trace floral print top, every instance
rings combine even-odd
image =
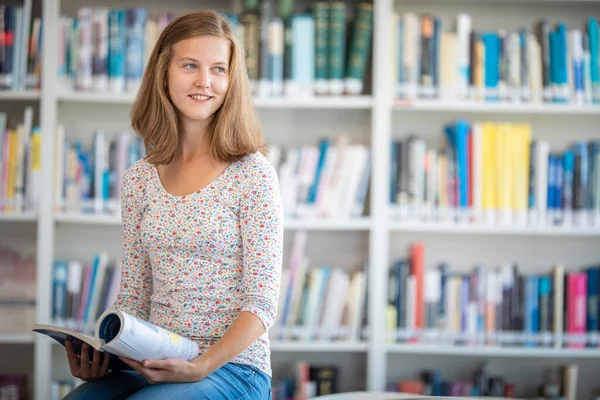
[[[260,318],[267,332],[231,361],[255,366],[271,377],[269,329],[275,323],[279,291],[283,245],[283,215],[277,174],[267,159],[261,153],[253,153],[234,162],[211,183],[197,192],[184,196],[175,196],[166,191],[160,180],[156,167],[142,159],[130,167],[124,175],[122,197],[123,252],[122,279],[115,307],[199,343],[200,354],[219,340],[242,311],[248,311]]]

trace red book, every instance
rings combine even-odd
[[[416,292],[415,305],[416,309],[415,316],[415,328],[418,330],[424,328],[424,244],[420,242],[412,244],[411,251],[411,274],[415,276],[416,286]]]
[[[586,308],[587,302],[587,275],[584,271],[577,273],[572,273],[568,275],[567,307],[567,334],[572,335],[585,335],[586,331],[586,322],[587,312]],[[586,344],[585,340],[581,340],[576,343],[571,343],[567,346],[570,348],[584,348]]]

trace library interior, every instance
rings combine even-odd
[[[140,369],[124,366],[122,359],[184,358],[185,366],[223,351],[225,343],[248,341],[216,367],[234,360],[267,383],[253,398],[285,400],[365,400],[442,397],[547,400],[600,400],[600,0],[5,0],[0,2],[0,400],[60,400],[125,369],[160,387]],[[188,162],[183,148],[190,145],[190,126],[207,133],[205,152]],[[73,363],[93,372],[94,347],[111,360],[105,375],[92,378],[74,370]],[[208,22],[180,28],[194,12]],[[178,60],[184,40],[193,57]],[[263,139],[258,147],[248,147],[254,134]]]

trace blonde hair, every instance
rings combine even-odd
[[[132,128],[144,139],[148,162],[156,165],[169,163],[179,149],[181,137],[179,132],[178,111],[169,98],[167,91],[167,74],[173,55],[173,46],[182,40],[197,36],[210,36],[224,38],[230,42],[229,85],[222,106],[216,111],[209,130],[208,140],[212,157],[217,161],[231,162],[251,153],[262,150],[263,142],[262,130],[253,104],[243,48],[237,39],[229,22],[219,13],[206,10],[180,16],[170,23],[162,32],[149,58],[139,90],[131,111]]]

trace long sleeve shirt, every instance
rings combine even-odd
[[[122,199],[123,255],[120,291],[116,303],[117,308],[198,343],[201,353],[219,340],[242,311],[253,312],[262,322],[267,332],[231,361],[255,366],[271,376],[269,329],[275,323],[279,291],[283,245],[283,215],[277,174],[266,158],[260,153],[253,153],[234,162],[211,183],[197,192],[186,196],[175,196],[166,191],[160,180],[156,167],[144,160],[138,161],[126,171],[123,181]]]

